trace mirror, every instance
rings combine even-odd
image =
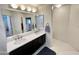
[[[21,16],[21,25],[22,33],[24,33],[24,29],[23,22],[23,18]]]
[[[27,31],[32,31],[32,22],[31,17],[27,17],[25,18],[26,26],[26,31],[29,32]]]
[[[3,22],[5,27],[6,35],[8,37],[12,35],[13,34],[12,31],[11,19],[10,16],[3,15],[2,18],[3,18]]]
[[[44,16],[42,15],[35,16],[35,14],[23,13],[19,12],[11,11],[4,9],[6,10],[2,10],[2,16],[5,27],[6,33],[7,38],[8,37],[14,35],[15,35],[22,33],[29,32],[33,30],[35,29],[33,28],[35,28],[39,29],[44,28]]]
[[[35,16],[36,20],[36,25],[38,29],[43,29],[44,27],[44,16],[42,15],[37,15],[39,16]]]

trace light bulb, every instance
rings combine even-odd
[[[16,4],[11,4],[11,7],[16,9],[17,7],[18,9],[18,5]]]
[[[20,6],[21,10],[25,10],[25,6],[23,5]]]
[[[36,12],[38,10],[36,8],[32,8],[32,12]]]
[[[27,7],[27,11],[31,11],[32,10],[31,7]]]
[[[59,8],[63,5],[59,4],[57,5],[54,6],[58,8]]]

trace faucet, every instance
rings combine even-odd
[[[17,35],[17,39],[22,39],[22,36],[21,35]]]
[[[21,35],[17,35],[13,38],[16,40],[22,39],[22,36]]]

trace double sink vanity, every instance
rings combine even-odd
[[[7,53],[11,55],[32,55],[34,53],[44,44],[46,40],[44,39],[46,39],[46,35],[44,30],[39,30],[41,31],[34,33],[36,32],[32,32],[28,34],[27,34],[24,36],[16,40],[12,40],[7,42]],[[19,36],[21,36],[20,34]]]
[[[7,8],[3,9],[2,10],[1,12],[4,26],[6,38],[7,38],[7,53],[11,55],[31,55],[37,51],[45,42],[46,36],[44,28],[44,15],[38,15],[37,11],[36,13],[30,13],[32,12],[27,13],[23,11],[24,12],[20,12],[23,10],[12,9],[14,8],[9,7],[11,5],[7,5],[9,6]]]

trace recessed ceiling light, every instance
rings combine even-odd
[[[32,8],[32,12],[36,12],[38,10],[36,8]]]
[[[32,10],[31,7],[27,7],[27,11],[31,11]]]
[[[21,10],[25,10],[26,9],[24,5],[22,5],[20,6]]]
[[[59,4],[55,5],[55,7],[59,8],[63,5],[62,4]]]
[[[18,5],[16,4],[11,4],[11,7],[16,9],[17,7],[18,9]]]

